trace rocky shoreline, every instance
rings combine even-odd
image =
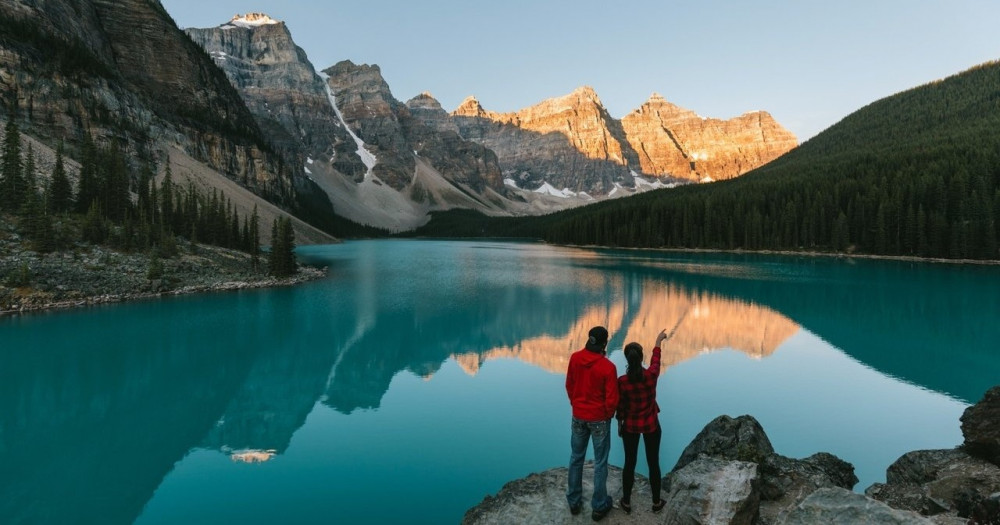
[[[676,465],[662,480],[666,508],[653,514],[648,481],[637,475],[631,515],[616,508],[603,522],[613,524],[721,524],[732,525],[877,524],[974,525],[1000,524],[1000,385],[991,389],[979,403],[967,409],[960,420],[965,442],[955,449],[915,451],[905,454],[887,469],[887,481],[869,486],[863,495],[852,491],[858,480],[850,463],[824,452],[800,460],[776,454],[761,425],[751,416],[720,416],[708,424],[683,451]],[[496,496],[487,496],[481,503],[467,511],[462,525],[589,523],[589,511],[572,517],[565,503],[566,467],[560,467],[507,483]],[[608,491],[616,500],[621,496],[620,468],[610,466]],[[584,478],[584,501],[592,489],[592,464],[586,464]]]
[[[141,252],[125,253],[98,246],[80,244],[69,250],[43,254],[23,248],[16,235],[0,236],[0,316],[130,301],[173,295],[286,286],[320,278],[326,275],[326,269],[301,266],[296,274],[287,278],[277,278],[266,275],[262,270],[254,270],[250,255],[243,252],[211,246],[182,243],[176,255],[159,259],[162,270],[158,278],[150,278],[150,266],[155,263],[149,254]]]

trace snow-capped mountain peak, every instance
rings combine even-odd
[[[252,12],[244,15],[240,14],[236,14],[228,23],[230,25],[247,28],[259,27],[265,25],[271,25],[280,23],[280,21],[274,19],[266,14],[258,12]]]

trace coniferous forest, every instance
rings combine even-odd
[[[15,217],[21,232],[34,250],[44,253],[66,249],[80,241],[127,251],[149,251],[155,258],[175,256],[178,250],[177,239],[187,239],[193,247],[198,243],[250,252],[254,268],[264,270],[260,264],[259,219],[256,208],[250,216],[240,216],[230,200],[214,190],[211,194],[203,194],[190,183],[185,187],[174,182],[168,165],[163,180],[158,184],[149,165],[134,174],[130,169],[124,154],[114,143],[102,148],[88,141],[83,145],[78,181],[75,191],[66,173],[61,146],[57,151],[55,163],[50,177],[38,177],[33,150],[22,151],[22,143],[16,121],[10,118],[6,125],[0,165],[0,211]],[[268,270],[274,274],[289,275],[295,268],[290,221],[283,221],[287,248],[281,268]]]
[[[483,236],[539,238],[552,243],[630,247],[821,251],[963,259],[997,259],[1000,212],[1000,63],[988,63],[951,77],[871,103],[775,161],[737,179],[650,192],[540,217],[491,219],[471,212],[442,212],[416,234],[428,236]]]

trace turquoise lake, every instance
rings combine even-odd
[[[0,523],[459,523],[465,511],[508,481],[568,463],[571,413],[564,389],[565,366],[591,326],[601,323],[611,331],[610,357],[624,374],[623,345],[635,339],[649,351],[658,331],[688,312],[675,338],[665,345],[658,397],[663,435],[660,467],[669,472],[682,450],[705,424],[720,414],[756,416],[780,454],[801,458],[825,450],[855,465],[859,490],[884,479],[886,467],[909,450],[958,446],[960,413],[1000,380],[1000,267],[810,257],[591,250],[508,242],[361,241],[300,248],[300,260],[330,268],[325,279],[289,288],[185,296],[0,319]],[[623,463],[622,442],[614,437],[610,462]]]

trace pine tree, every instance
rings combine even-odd
[[[131,204],[129,192],[129,176],[123,153],[118,145],[112,145],[107,148],[101,156],[100,183],[102,209],[108,218],[117,223],[122,222]]]
[[[72,205],[72,189],[67,175],[65,170],[63,156],[63,146],[61,142],[57,148],[55,166],[53,169],[46,202],[48,210],[52,213],[61,214],[69,211]]]
[[[282,266],[287,271],[286,275],[292,275],[298,272],[296,256],[294,252],[295,246],[295,239],[291,219],[290,217],[285,217],[279,227],[279,234],[281,238],[281,243],[283,250],[282,256],[283,260]]]
[[[281,266],[281,261],[278,254],[281,250],[279,232],[279,223],[280,217],[276,217],[272,222],[271,235],[271,244],[270,251],[268,255],[268,266],[270,275],[275,276],[283,276],[284,269]]]
[[[44,215],[44,210],[38,194],[33,191],[28,193],[19,211],[21,229],[24,235],[30,239],[35,239],[39,234],[41,229],[40,224]]]
[[[88,210],[81,227],[81,232],[82,240],[95,244],[101,244],[107,239],[107,230],[99,204],[94,200]]]
[[[100,193],[100,187],[97,172],[97,167],[98,161],[96,148],[88,135],[86,135],[83,147],[76,199],[76,211],[79,213],[88,213],[94,203],[98,200]]]
[[[272,224],[272,243],[269,260],[269,266],[270,274],[276,277],[286,277],[295,274],[297,270],[297,264],[294,252],[294,233],[290,218],[277,217]]]
[[[21,197],[26,200],[35,193],[37,189],[36,173],[37,167],[36,168],[35,156],[30,141],[27,146],[27,151],[22,170],[22,181],[23,183]]]
[[[24,186],[21,153],[21,142],[19,129],[12,115],[8,119],[5,129],[2,158],[2,166],[0,166],[0,210],[15,211],[20,207],[24,196]]]
[[[256,204],[255,204],[250,221],[249,229],[250,243],[250,250],[252,267],[255,271],[259,271],[260,260],[259,217]]]
[[[165,175],[160,187],[160,206],[161,210],[160,214],[163,232],[171,232],[174,225],[174,192],[171,169],[168,162],[165,169]]]

